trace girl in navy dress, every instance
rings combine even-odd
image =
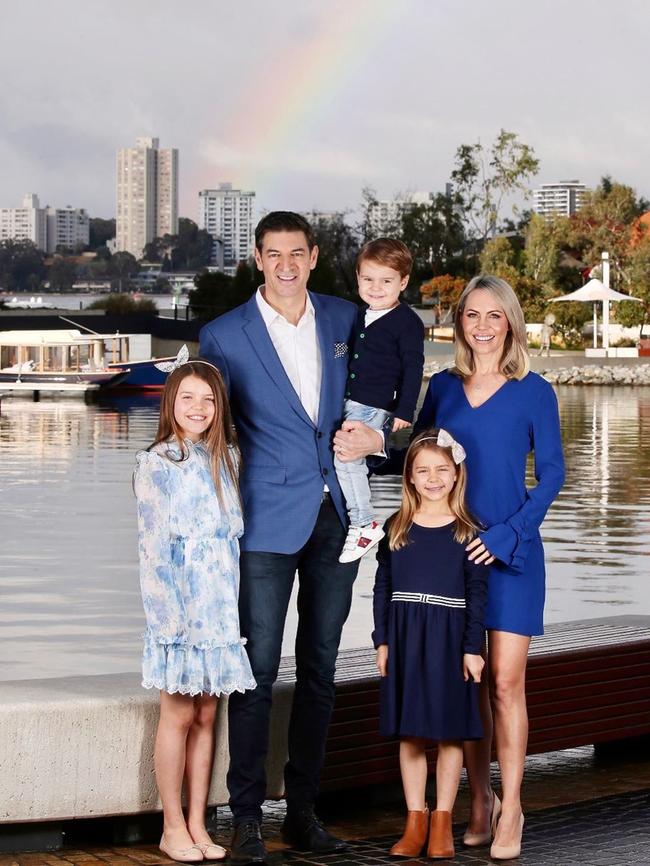
[[[389,852],[394,856],[418,857],[429,837],[427,856],[444,859],[454,855],[451,815],[460,779],[463,757],[462,740],[482,738],[478,689],[483,667],[484,615],[487,593],[487,566],[471,561],[465,548],[477,535],[478,527],[465,506],[466,473],[464,449],[444,430],[435,428],[419,434],[407,451],[402,484],[402,502],[399,511],[386,523],[387,534],[380,544],[374,596],[374,644],[377,650],[377,666],[381,676],[380,733],[400,737],[400,765],[408,813],[404,835]],[[427,777],[426,748],[434,741],[439,745],[436,773],[436,809],[430,816],[424,800]]]
[[[530,370],[524,315],[512,287],[497,277],[484,275],[472,278],[459,298],[455,319],[455,367],[432,376],[415,429],[442,426],[463,443],[467,456],[468,478],[467,503],[484,528],[470,546],[471,559],[490,565],[486,622],[488,638],[488,673],[481,689],[481,713],[486,736],[482,741],[465,744],[465,759],[471,791],[471,815],[463,843],[468,846],[491,845],[491,858],[507,860],[519,855],[524,822],[520,794],[527,744],[528,726],[525,691],[525,671],[531,636],[543,633],[545,567],[540,525],[564,481],[564,466],[557,400],[551,384]],[[490,776],[493,718],[502,787],[502,805],[492,790]],[[526,464],[532,450],[536,486],[526,487]]]

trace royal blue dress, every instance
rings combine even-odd
[[[374,646],[388,644],[388,670],[380,685],[380,733],[385,736],[420,737],[437,741],[475,739],[483,737],[478,701],[478,684],[463,679],[463,653],[479,654],[483,646],[488,567],[468,561],[465,545],[454,540],[455,522],[445,526],[432,528],[413,524],[408,533],[409,544],[395,551],[390,551],[386,537],[381,541],[377,555],[378,566],[375,582],[373,608],[375,628],[373,635]]]
[[[490,568],[486,628],[529,636],[542,634],[545,591],[544,553],[539,529],[548,509],[560,490],[564,480],[564,466],[557,400],[551,385],[532,371],[521,380],[510,379],[491,397],[476,409],[471,406],[464,391],[462,378],[447,370],[432,376],[414,431],[433,426],[445,428],[465,449],[468,478],[467,503],[473,514],[485,528],[479,535],[496,560]],[[534,455],[536,486],[527,490],[525,482],[527,456],[532,450]]]

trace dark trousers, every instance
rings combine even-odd
[[[334,672],[342,628],[350,611],[353,584],[359,563],[339,564],[338,559],[346,534],[331,502],[327,495],[321,507],[314,530],[304,547],[295,554],[242,552],[240,563],[241,578],[239,603],[241,632],[247,639],[246,647],[258,688],[248,692],[232,694],[229,699],[229,728],[230,764],[227,781],[235,824],[248,819],[262,820],[261,808],[266,792],[265,760],[267,755],[272,688],[277,676],[286,614],[296,572],[299,578],[298,607],[299,620],[296,641],[296,682],[288,735],[289,760],[285,768],[285,788],[288,807],[293,810],[314,803],[318,791],[327,732],[334,700]]]

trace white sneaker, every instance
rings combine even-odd
[[[350,526],[339,561],[341,563],[349,563],[358,560],[371,549],[378,544],[385,534],[380,524],[376,520],[364,526]]]

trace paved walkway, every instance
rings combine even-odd
[[[526,822],[523,853],[516,863],[527,866],[637,866],[650,864],[650,755],[595,755],[593,749],[587,747],[532,758],[528,760],[524,794]],[[287,851],[279,838],[279,827],[285,811],[283,803],[268,803],[265,809],[265,830],[272,866],[371,866],[398,862],[388,856],[388,850],[401,829],[403,817],[401,804],[357,804],[330,809],[326,816],[329,829],[350,841],[348,850],[342,854],[317,857]],[[171,862],[152,845],[106,847],[86,845],[53,853],[0,855],[0,866],[98,866],[102,863],[114,866],[152,866]],[[456,864],[491,864],[488,848],[474,850],[464,849],[460,843],[467,811],[467,793],[464,785],[457,804],[455,832],[457,844]],[[228,809],[219,809],[215,829],[218,840],[227,845],[229,837]],[[405,865],[431,862],[423,858],[400,862]]]

